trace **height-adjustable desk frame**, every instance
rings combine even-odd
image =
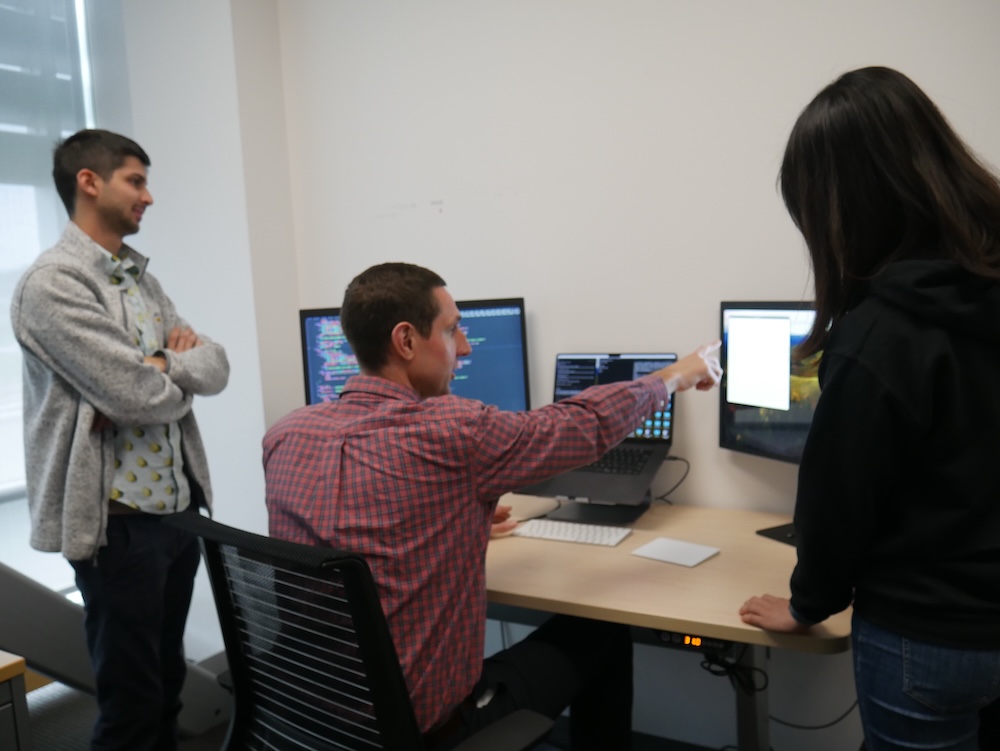
[[[747,511],[657,504],[632,525],[633,533],[616,547],[609,547],[512,537],[491,541],[487,557],[487,588],[492,617],[511,618],[511,607],[605,620],[662,631],[682,633],[749,645],[739,663],[747,668],[764,667],[767,646],[818,654],[840,653],[849,650],[850,613],[840,613],[804,635],[776,635],[743,624],[737,611],[749,596],[769,593],[788,596],[788,579],[795,562],[795,548],[755,534],[758,529],[789,521],[787,515]],[[767,690],[752,692],[737,690],[737,720],[739,748],[743,751],[769,751]],[[661,535],[720,548],[721,553],[691,569],[631,555],[632,550]],[[501,502],[514,505],[514,515],[522,518],[543,512],[551,500],[509,494]]]

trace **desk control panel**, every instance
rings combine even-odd
[[[643,629],[645,638],[640,637],[638,640],[648,644],[690,651],[727,655],[732,652],[734,643],[729,641],[692,634],[677,632],[648,629]],[[633,629],[634,632],[640,629]]]

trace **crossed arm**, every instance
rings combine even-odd
[[[190,328],[175,326],[169,333],[165,349],[179,353],[188,351],[204,344],[203,340]],[[99,411],[95,410],[95,417],[91,427],[91,432],[100,432],[113,427],[114,423],[107,417]],[[144,356],[144,363],[154,366],[162,373],[167,371],[167,361],[164,355]]]
[[[25,284],[12,309],[12,321],[20,344],[64,381],[106,419],[99,418],[91,427],[99,431],[112,423],[118,425],[160,424],[179,420],[190,411],[193,394],[217,394],[228,382],[229,366],[223,347],[193,332],[176,313],[174,307],[155,281],[150,281],[148,302],[158,311],[167,330],[163,352],[150,357],[144,356],[118,317],[111,314],[103,300],[104,293],[96,280],[76,269],[53,265],[37,269]]]

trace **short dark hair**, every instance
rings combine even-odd
[[[83,169],[90,169],[105,180],[109,179],[115,170],[121,167],[127,156],[133,156],[140,160],[144,166],[149,167],[151,163],[147,154],[137,143],[126,137],[106,130],[86,129],[78,132],[57,144],[53,156],[53,177],[57,191],[70,216],[74,215],[75,207],[77,173]]]
[[[862,299],[867,283],[893,261],[919,258],[950,259],[979,276],[1000,279],[1000,186],[995,176],[973,155],[928,96],[908,77],[887,67],[871,67],[848,72],[822,90],[801,113],[788,140],[780,173],[781,192],[792,219],[802,233],[811,257],[815,283],[817,316],[813,329],[798,351],[804,356],[823,349],[830,327]]]
[[[346,289],[341,311],[341,322],[344,333],[362,368],[370,372],[378,372],[388,361],[388,352],[392,331],[399,322],[410,322],[424,338],[429,336],[440,308],[433,293],[436,288],[445,287],[445,281],[433,271],[411,264],[394,262],[373,266],[354,278]]]

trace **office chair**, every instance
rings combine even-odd
[[[165,516],[162,521],[200,537],[220,621],[231,677],[235,705],[223,751],[356,751],[361,750],[424,751],[424,745],[371,572],[362,557],[337,550],[282,541],[235,529],[192,512]],[[532,747],[547,734],[553,723],[548,717],[522,709],[461,742],[454,751],[518,751]]]

